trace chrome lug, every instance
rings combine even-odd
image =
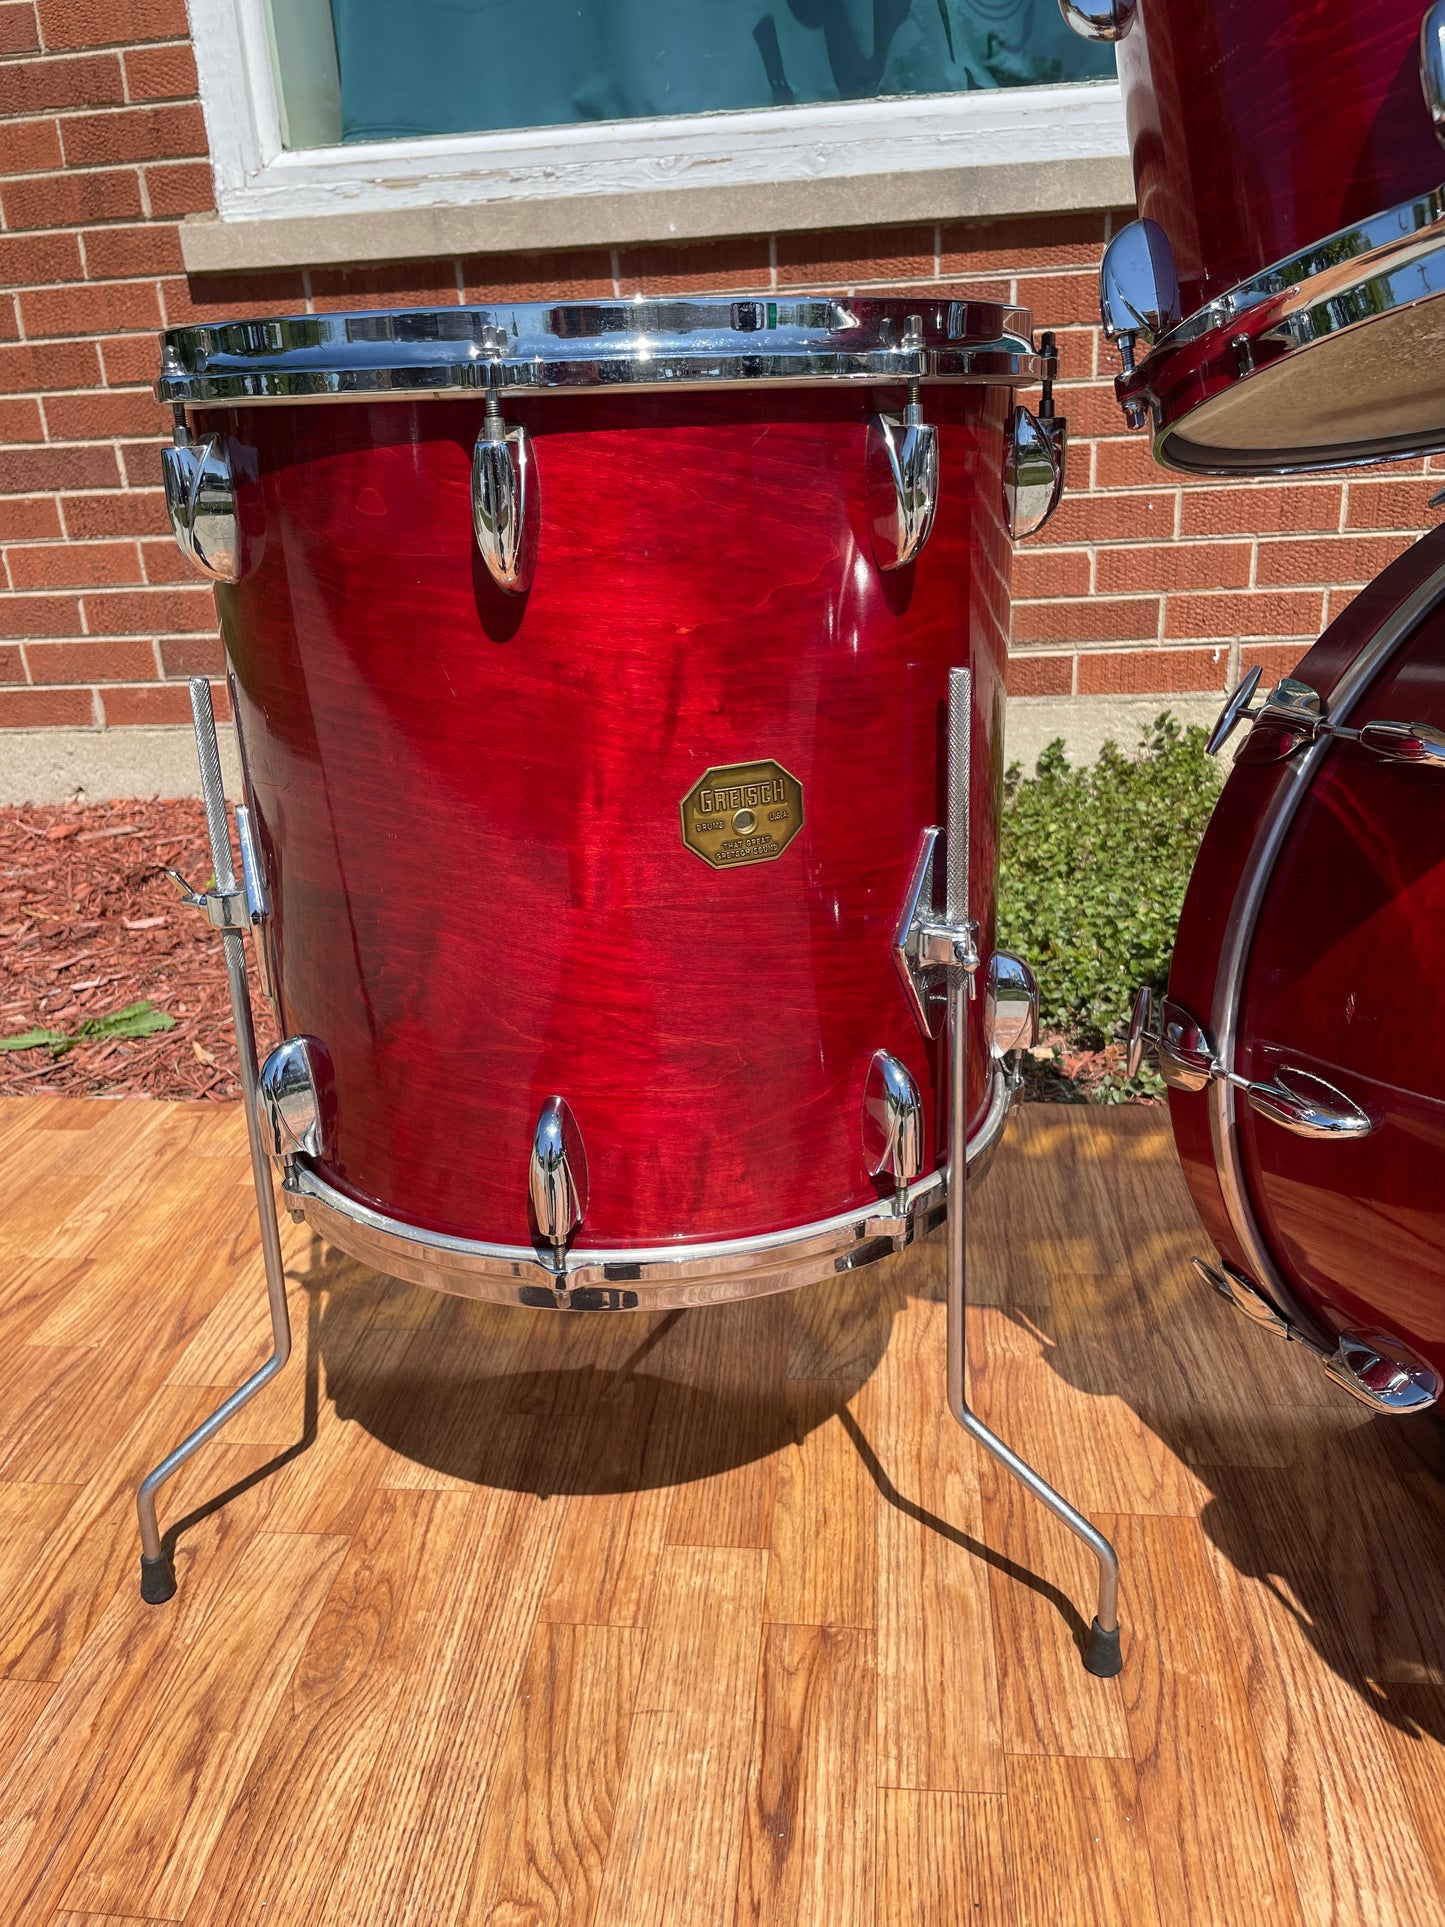
[[[1130,223],[1113,236],[1105,250],[1100,268],[1100,306],[1102,326],[1109,341],[1118,344],[1126,373],[1133,369],[1136,342],[1142,339],[1149,347],[1178,324],[1182,317],[1182,304],[1172,248],[1163,229],[1151,220],[1143,219]]]
[[[529,1196],[539,1236],[551,1247],[557,1272],[565,1269],[566,1245],[584,1220],[588,1201],[588,1170],[584,1144],[573,1113],[562,1096],[552,1096],[539,1114],[529,1164]]]
[[[175,444],[162,451],[163,484],[166,508],[176,542],[193,567],[214,580],[236,582],[241,576],[239,531],[233,476],[223,435],[214,434],[201,441],[192,440],[183,422],[177,424]]]
[[[991,1054],[996,1060],[1031,1047],[1037,1039],[1039,994],[1037,981],[1029,965],[1015,954],[997,950],[991,957],[986,990],[985,1029]]]
[[[930,536],[938,504],[940,467],[938,428],[924,422],[915,391],[903,416],[877,414],[868,425],[865,459],[865,476],[872,547],[878,567],[888,573],[914,562]]]
[[[1340,1333],[1337,1352],[1325,1362],[1326,1372],[1351,1395],[1378,1413],[1407,1416],[1430,1408],[1439,1398],[1442,1387],[1440,1374],[1402,1341],[1378,1330]]]
[[[331,1083],[329,1054],[317,1038],[306,1036],[290,1037],[269,1054],[259,1072],[257,1096],[258,1115],[267,1149],[272,1157],[281,1163],[298,1154],[323,1158],[327,1147],[327,1113]]]
[[[1137,9],[1137,0],[1060,0],[1060,10],[1065,21],[1080,37],[1097,42],[1113,43],[1122,39],[1132,26]]]
[[[887,1051],[879,1049],[871,1059],[864,1092],[862,1131],[864,1162],[871,1177],[892,1179],[901,1228],[907,1223],[908,1192],[923,1167],[923,1105],[917,1084],[904,1065]]]
[[[477,546],[496,585],[508,594],[524,595],[531,586],[536,566],[540,499],[530,439],[524,427],[505,425],[494,394],[489,394],[483,428],[474,447],[471,490],[473,526]]]
[[[1003,473],[1003,492],[1006,527],[1016,541],[1041,529],[1056,509],[1064,487],[1066,423],[1061,417],[1040,418],[1021,404],[1015,407],[1006,434]]]

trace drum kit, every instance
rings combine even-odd
[[[290,1342],[273,1172],[292,1217],[377,1271],[453,1293],[577,1315],[705,1306],[859,1271],[947,1223],[947,1403],[960,1424],[1087,1544],[1099,1567],[1087,1669],[1118,1672],[1117,1560],[1106,1539],[970,1411],[965,1390],[966,1194],[998,1146],[1037,1020],[1028,965],[993,946],[1011,542],[1044,526],[1064,487],[1066,421],[1054,411],[1055,343],[1022,309],[913,292],[889,299],[810,295],[542,303],[244,320],[168,331],[157,394],[176,411],[164,489],[177,543],[216,585],[244,788],[233,844],[207,681],[190,685],[214,881],[185,895],[221,934],[230,984],[274,1333],[271,1357],[140,1486],[141,1595],[158,1603],[176,1589],[156,1492],[287,1360]],[[1253,676],[1231,697],[1212,744],[1251,721],[1191,882],[1167,1001],[1137,1005],[1129,1054],[1157,1049],[1184,1168],[1220,1258],[1202,1276],[1379,1411],[1430,1405],[1445,1372],[1444,1104],[1425,1084],[1435,1050],[1414,1028],[1445,907],[1431,824],[1445,817],[1444,532],[1393,565],[1262,702]],[[1445,214],[1432,121],[1445,122],[1445,0],[1426,17],[1396,0],[1332,7],[1282,0],[1060,0],[1077,30],[1117,42],[1142,218],[1113,237],[1101,270],[1103,326],[1121,350],[1120,402],[1168,466],[1238,476],[1289,472],[1444,447]],[[282,1043],[258,1064],[245,939]]]

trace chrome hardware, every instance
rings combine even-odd
[[[502,396],[512,391],[651,389],[851,380],[894,385],[939,380],[1010,386],[1034,383],[1043,373],[1027,310],[993,302],[782,293],[762,299],[691,297],[628,301],[507,303],[503,306],[295,316],[181,327],[164,333],[158,400],[189,406],[291,404],[301,398],[395,394],[407,400],[492,387]]]
[[[246,805],[237,805],[235,811],[237,834],[241,855],[243,887],[249,919],[254,926],[270,916],[270,903],[263,865],[255,842],[251,811]]]
[[[532,1210],[539,1234],[552,1248],[555,1269],[560,1273],[566,1269],[566,1245],[584,1219],[588,1200],[588,1172],[585,1148],[573,1112],[561,1096],[552,1096],[542,1108],[535,1131],[529,1166],[529,1191]]]
[[[1216,754],[1241,721],[1280,729],[1295,740],[1283,742],[1277,754],[1284,758],[1311,741],[1326,739],[1353,742],[1383,760],[1445,770],[1445,731],[1424,723],[1377,720],[1352,728],[1330,721],[1320,696],[1311,686],[1293,678],[1283,678],[1256,709],[1249,706],[1262,672],[1255,666],[1229,698],[1206,744],[1207,753]]]
[[[941,830],[931,825],[922,835],[892,943],[894,963],[918,1028],[929,1039],[939,1035],[943,987],[936,972],[956,966],[972,977],[978,966],[977,923],[958,924],[938,916],[932,907],[934,887],[934,863]]]
[[[1252,1081],[1225,1067],[1203,1027],[1178,1003],[1168,999],[1162,1003],[1158,1031],[1151,1031],[1152,994],[1146,986],[1136,995],[1126,1054],[1126,1070],[1129,1077],[1137,1076],[1148,1043],[1156,1047],[1160,1073],[1170,1088],[1197,1093],[1212,1081],[1223,1081],[1244,1094],[1260,1115],[1301,1137],[1335,1140],[1368,1136],[1374,1127],[1369,1115],[1335,1087],[1311,1073],[1281,1065],[1271,1083]]]
[[[258,1079],[258,1110],[267,1149],[272,1158],[282,1163],[298,1154],[322,1158],[326,1153],[326,1133],[323,1091],[330,1091],[329,1057],[319,1040],[304,1035],[288,1038],[270,1053],[261,1067]]]
[[[937,427],[924,421],[915,383],[903,416],[878,414],[868,424],[865,454],[865,476],[871,544],[878,567],[886,572],[902,568],[914,561],[929,538],[936,512],[939,487],[939,448]]]
[[[1435,0],[1423,16],[1420,34],[1420,76],[1423,95],[1438,139],[1445,145],[1445,0]]]
[[[494,392],[488,392],[483,426],[473,450],[471,496],[475,539],[493,580],[505,593],[521,595],[529,590],[535,572],[540,504],[530,439],[523,425],[506,426]]]
[[[1191,1264],[1198,1275],[1258,1327],[1278,1337],[1303,1344],[1318,1359],[1326,1373],[1350,1395],[1379,1414],[1407,1415],[1435,1405],[1443,1388],[1440,1374],[1400,1340],[1380,1331],[1346,1331],[1332,1336],[1333,1346],[1293,1322],[1254,1281],[1225,1260],[1216,1267],[1195,1256]]]
[[[1357,738],[1361,747],[1385,760],[1439,768],[1445,767],[1445,732],[1425,724],[1375,720],[1360,727]],[[1334,731],[1338,735],[1346,735],[1344,731]]]
[[[966,1158],[969,1120],[968,1079],[968,1001],[973,989],[973,975],[960,966],[947,972],[948,1141],[950,1166],[946,1246],[946,1381],[948,1409],[963,1429],[1087,1546],[1097,1562],[1096,1610],[1083,1664],[1088,1672],[1109,1677],[1122,1670],[1117,1605],[1119,1566],[1115,1550],[1099,1531],[977,1416],[968,1403],[968,1365],[966,1185],[952,1181],[960,1154]],[[969,822],[972,675],[969,668],[949,671],[949,828],[945,906],[951,927],[970,929]]]
[[[1172,248],[1163,229],[1151,220],[1141,219],[1124,226],[1110,241],[1103,255],[1100,273],[1100,303],[1102,327],[1108,339],[1118,345],[1126,376],[1134,367],[1136,341],[1142,338],[1148,347],[1180,323],[1182,313],[1180,292]],[[1144,427],[1145,417],[1143,401],[1135,401],[1132,411],[1126,401],[1126,413],[1131,427]]]
[[[172,1553],[160,1530],[156,1500],[161,1486],[282,1370],[290,1355],[291,1337],[285,1273],[273,1187],[259,1115],[255,1034],[247,978],[244,944],[240,929],[229,923],[221,925],[242,1095],[270,1313],[272,1349],[266,1360],[225,1400],[143,1478],[136,1495],[141,1544],[141,1596],[146,1603],[159,1604],[174,1596],[176,1585]],[[244,896],[237,890],[209,681],[200,677],[191,679],[189,689],[217,898],[228,900]]]
[[[1261,668],[1257,665],[1251,668],[1228,698],[1206,742],[1206,753],[1212,756],[1219,753],[1241,722],[1255,713],[1248,708],[1263,674]]]
[[[1003,470],[1003,495],[1006,527],[1015,541],[1037,532],[1048,520],[1059,503],[1064,481],[1063,453],[1066,424],[1061,418],[1042,420],[1021,404],[1016,405],[1006,431]]]
[[[1221,1261],[1217,1268],[1196,1256],[1190,1262],[1199,1277],[1254,1323],[1277,1337],[1306,1343],[1313,1350],[1319,1350],[1312,1339],[1302,1334],[1271,1300],[1243,1273],[1226,1261]]]
[[[1331,1084],[1309,1073],[1282,1065],[1272,1083],[1236,1081],[1257,1112],[1292,1133],[1305,1138],[1332,1140],[1369,1136],[1374,1126],[1368,1114]]]
[[[174,444],[162,451],[163,484],[166,506],[175,539],[183,554],[197,570],[219,581],[234,582],[240,578],[239,532],[233,479],[223,434],[214,434],[200,441],[193,440],[183,421],[176,422]]]
[[[166,868],[163,873],[179,886],[183,902],[204,912],[213,928],[242,934],[250,927],[251,917],[245,890],[233,884],[229,889],[198,892],[174,869]]]
[[[1172,1088],[1192,1092],[1200,1091],[1212,1077],[1222,1074],[1209,1039],[1202,1026],[1180,1005],[1166,998],[1161,1005],[1159,1029],[1155,1038],[1160,1074]]]
[[[550,1249],[543,1257],[535,1244],[508,1246],[451,1236],[386,1216],[331,1187],[312,1164],[298,1161],[287,1167],[283,1186],[289,1205],[322,1237],[369,1267],[423,1286],[489,1302],[558,1308],[565,1283],[567,1308],[576,1311],[661,1310],[708,1305],[779,1292],[865,1268],[940,1226],[945,1212],[947,1172],[931,1169],[910,1188],[902,1224],[894,1201],[871,1200],[840,1215],[776,1233],[707,1242],[679,1242],[641,1248],[568,1249],[564,1278],[558,1274]],[[1000,1145],[1012,1107],[1009,1080],[999,1067],[990,1079],[988,1107],[965,1147],[969,1190],[986,1174]]]
[[[1336,1354],[1325,1361],[1325,1369],[1348,1393],[1377,1412],[1394,1415],[1407,1415],[1428,1409],[1437,1402],[1443,1385],[1439,1373],[1400,1340],[1378,1330],[1341,1332]]]
[[[888,1176],[893,1182],[900,1223],[906,1222],[908,1194],[923,1165],[923,1104],[917,1085],[905,1066],[887,1051],[879,1049],[871,1059],[865,1085],[862,1125],[863,1154],[870,1177]]]
[[[996,951],[990,961],[986,992],[985,1029],[992,1057],[1003,1058],[1012,1052],[1027,1049],[1035,1043],[1038,1032],[1038,985],[1030,966],[1012,952]]]
[[[1146,1045],[1158,1041],[1151,1027],[1153,1018],[1153,993],[1151,987],[1145,986],[1138,990],[1133,1005],[1127,1039],[1125,1059],[1125,1072],[1128,1079],[1137,1078],[1142,1068]]]
[[[1065,21],[1080,36],[1091,41],[1111,43],[1121,40],[1132,27],[1139,0],[1060,0],[1060,10]]]

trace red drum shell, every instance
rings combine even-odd
[[[1438,1021],[1441,935],[1445,928],[1445,783],[1437,770],[1385,763],[1352,743],[1331,744],[1278,852],[1247,958],[1238,1012],[1236,1067],[1247,1078],[1268,1081],[1286,1064],[1331,1082],[1371,1114],[1375,1127],[1366,1139],[1322,1143],[1293,1136],[1239,1101],[1237,1115],[1246,1200],[1276,1268],[1304,1305],[1329,1329],[1383,1327],[1445,1371],[1445,1046]],[[1352,725],[1384,718],[1445,725],[1445,529],[1425,537],[1351,604],[1294,672],[1328,701],[1344,673],[1412,595],[1441,571],[1440,598],[1414,625],[1349,714]],[[1203,841],[1184,906],[1171,971],[1170,994],[1215,1034],[1216,983],[1229,925],[1261,823],[1291,765],[1237,762]],[[1230,1221],[1211,1134],[1208,1093],[1170,1092],[1171,1115],[1181,1160],[1205,1227],[1223,1256],[1248,1274],[1254,1268]]]
[[[1445,167],[1418,77],[1421,0],[1178,0],[1140,0],[1137,17],[1117,48],[1139,212],[1161,225],[1173,245],[1186,315],[1263,269],[1338,231],[1440,185]]]
[[[924,387],[926,417],[940,424],[942,483],[933,534],[916,564],[886,576],[873,563],[864,495],[866,423],[903,393],[842,383],[806,388],[508,398],[505,414],[531,431],[541,498],[539,561],[530,594],[512,599],[494,586],[472,542],[469,479],[481,400],[371,401],[210,409],[193,419],[230,437],[249,572],[219,595],[248,777],[272,889],[282,1030],[323,1039],[335,1067],[335,1137],[320,1174],[349,1197],[432,1232],[528,1246],[528,1161],[539,1109],[558,1092],[577,1116],[591,1173],[582,1243],[596,1249],[739,1237],[811,1223],[878,1198],[859,1137],[863,1083],[874,1050],[893,1051],[924,1091],[929,1127],[925,1170],[946,1159],[940,1052],[914,1028],[889,949],[922,828],[946,821],[947,672],[974,667],[971,862],[984,957],[992,947],[1010,553],[1000,503],[1007,388]],[[681,843],[679,803],[709,768],[772,757],[803,784],[805,826],[777,860],[715,872]],[[970,1112],[984,1111],[983,996],[972,1005]]]

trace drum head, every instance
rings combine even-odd
[[[1438,451],[1445,446],[1445,296],[1387,312],[1263,367],[1189,411],[1159,437],[1155,454],[1168,465],[1191,472],[1255,474],[1359,464]]]
[[[1445,191],[1436,191],[1322,240],[1237,287],[1174,327],[1118,384],[1121,401],[1153,417],[1155,457],[1167,466],[1199,474],[1266,475],[1353,465],[1438,452],[1445,443]]]

